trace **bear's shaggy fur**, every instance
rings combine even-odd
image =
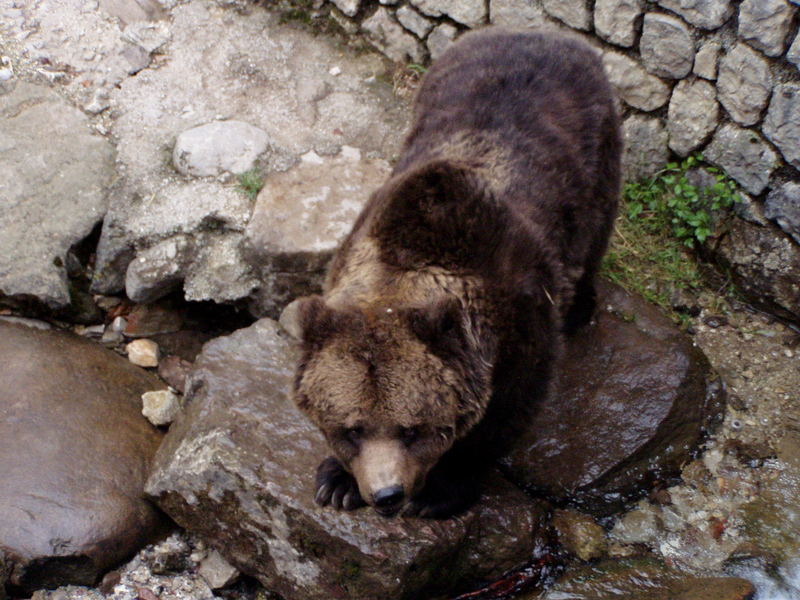
[[[588,321],[594,308],[594,278],[609,237],[619,196],[621,137],[611,90],[596,52],[579,40],[556,33],[490,28],[466,34],[444,54],[424,77],[415,103],[414,123],[392,177],[375,192],[331,263],[323,295],[301,299],[296,313],[304,347],[294,386],[295,401],[323,431],[335,456],[322,462],[317,475],[317,502],[349,510],[368,502],[381,513],[445,517],[465,508],[476,497],[476,469],[491,460],[529,419],[538,398],[547,392],[563,335]]]

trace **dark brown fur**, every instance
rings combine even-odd
[[[338,459],[324,462],[318,476],[318,502],[351,509],[377,494],[363,480],[391,481],[393,476],[367,454],[372,452],[403,465],[396,468],[406,510],[413,515],[444,516],[465,507],[475,495],[466,483],[474,480],[475,465],[494,457],[517,425],[526,423],[538,398],[547,393],[563,330],[572,330],[589,320],[594,306],[594,278],[611,230],[620,186],[620,133],[611,91],[596,53],[582,42],[555,33],[521,32],[493,28],[464,35],[425,75],[416,101],[414,124],[391,179],[374,194],[331,264],[323,296],[304,299],[297,310],[305,347],[294,387],[297,404],[321,427]],[[402,507],[393,505],[383,509],[387,515]]]

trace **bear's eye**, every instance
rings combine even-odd
[[[349,442],[355,446],[358,446],[360,443],[364,433],[363,427],[358,427],[346,428],[343,432],[343,437]]]
[[[407,446],[409,446],[419,439],[421,432],[420,427],[400,427],[400,436],[403,443]]]

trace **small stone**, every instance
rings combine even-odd
[[[475,27],[484,23],[487,17],[486,4],[483,0],[460,0],[456,3],[451,0],[410,0],[413,5],[426,15],[435,17],[448,16],[454,20],[469,27]]]
[[[649,72],[659,76],[675,79],[680,79],[686,76],[691,70],[694,58],[694,43],[688,29],[681,20],[668,15],[655,13],[648,13],[644,18],[643,31],[639,46],[643,64]]]
[[[599,37],[613,44],[625,47],[632,47],[636,41],[637,29],[637,23],[643,12],[643,0],[596,0],[594,14],[594,23],[595,31]]]
[[[106,328],[102,325],[94,325],[92,326],[87,326],[82,328],[81,333],[83,335],[86,337],[93,338],[97,339],[102,337]]]
[[[787,38],[792,27],[794,14],[797,10],[784,0],[744,0],[739,7],[738,26],[738,35],[752,46],[764,52],[767,56],[776,57],[781,55],[786,48]]]
[[[360,6],[360,0],[331,0],[336,7],[343,13],[349,17],[354,17],[358,13]]]
[[[396,15],[398,20],[403,27],[415,34],[418,38],[423,38],[430,32],[434,25],[431,21],[420,14],[409,6],[405,5],[397,10]]]
[[[591,516],[571,509],[559,509],[554,512],[553,525],[557,532],[559,541],[567,551],[576,556],[581,560],[586,561],[602,557],[606,553],[607,545],[603,528],[597,524]]]
[[[168,390],[146,392],[141,396],[143,406],[142,413],[153,425],[162,426],[171,423],[180,411],[181,407],[179,399],[175,394]]]
[[[427,40],[427,46],[432,60],[436,60],[456,38],[458,34],[458,30],[453,26],[447,23],[443,23],[434,28]]]
[[[101,343],[110,346],[114,346],[120,343],[125,339],[121,331],[114,328],[112,323],[105,329],[102,335],[101,339]],[[123,319],[120,316],[119,319]]]
[[[332,76],[337,76],[341,74],[342,70],[339,66],[335,66],[330,69],[329,70],[329,74]]]
[[[658,0],[658,4],[676,13],[693,25],[706,29],[716,29],[728,20],[733,13],[734,8],[731,0]]]
[[[173,152],[173,163],[176,169],[184,175],[197,177],[216,176],[226,173],[240,174],[252,168],[257,158],[269,149],[269,138],[266,132],[245,122],[231,120],[211,122],[185,131],[178,136]]]
[[[530,28],[543,26],[547,24],[547,19],[544,10],[538,2],[532,2],[528,0],[491,0],[490,7],[490,22],[495,25]]]
[[[670,94],[670,88],[656,76],[650,74],[637,62],[631,58],[618,52],[608,51],[603,56],[603,62],[610,81],[624,102],[633,107],[645,111],[651,111],[661,107],[668,101]]]
[[[158,368],[158,375],[170,386],[182,394],[185,392],[186,383],[186,379],[192,368],[192,363],[176,355],[169,355],[159,361]]]
[[[793,83],[786,83],[775,86],[765,120],[762,129],[767,138],[775,144],[781,152],[786,161],[800,171],[800,85]]]
[[[585,0],[542,0],[542,4],[547,13],[563,22],[572,28],[587,31],[591,28],[592,20],[592,15]]]
[[[775,221],[785,232],[793,237],[798,244],[800,244],[800,183],[794,182],[787,182],[777,188],[771,190],[766,199],[765,204],[764,216],[768,219]]]
[[[746,45],[739,43],[721,59],[717,84],[718,95],[720,101],[735,121],[746,126],[753,125],[758,122],[772,90],[772,78],[767,60]]]
[[[423,52],[420,44],[415,37],[406,31],[403,27],[393,20],[388,10],[381,7],[370,17],[362,22],[361,27],[370,43],[393,61],[404,63],[410,61],[420,63],[423,59]]]
[[[649,178],[662,169],[669,159],[668,140],[668,133],[661,120],[640,115],[632,115],[623,122],[623,135],[625,142],[625,148],[623,158],[623,167],[626,181],[637,181]]]
[[[139,339],[129,343],[126,347],[126,351],[129,359],[132,363],[142,367],[157,367],[159,355],[158,345],[151,340],[143,339]]]
[[[687,155],[701,146],[713,132],[717,125],[719,110],[714,87],[708,82],[699,79],[694,81],[684,80],[679,82],[673,91],[668,111],[669,147],[682,157]]]
[[[215,590],[226,587],[235,581],[239,575],[239,571],[228,563],[217,551],[212,549],[198,567],[198,572],[206,581],[211,589]]]
[[[153,304],[142,304],[135,306],[128,315],[127,322],[123,331],[126,336],[135,338],[146,337],[179,331],[184,321],[184,317],[182,311],[155,303]]]
[[[750,193],[756,195],[760,193],[767,187],[771,173],[778,165],[778,157],[756,131],[741,128],[729,122],[718,129],[709,145],[704,152],[704,156],[709,160],[720,167]]]
[[[708,80],[715,80],[717,77],[717,69],[719,53],[721,49],[721,43],[715,40],[711,40],[702,44],[695,56],[693,71],[698,76]]]
[[[629,512],[619,519],[611,531],[610,536],[617,541],[628,544],[639,543],[647,543],[659,537],[659,527],[656,508],[642,500],[637,508]]]

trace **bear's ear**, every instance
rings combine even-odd
[[[390,264],[403,268],[414,269],[432,265],[441,266],[448,269],[473,268],[486,258],[503,234],[507,221],[507,213],[503,206],[496,202],[485,183],[474,171],[446,160],[437,160],[398,177],[380,192],[385,194],[384,204],[370,231],[370,235],[378,240],[383,259]]]
[[[319,344],[332,335],[338,328],[337,311],[327,306],[323,298],[318,295],[298,298],[285,307],[281,315],[279,321],[285,330],[294,338],[307,344]]]
[[[463,312],[457,299],[449,298],[423,308],[408,309],[407,316],[410,329],[418,339],[424,343],[436,354],[443,358],[452,356],[464,350]]]

